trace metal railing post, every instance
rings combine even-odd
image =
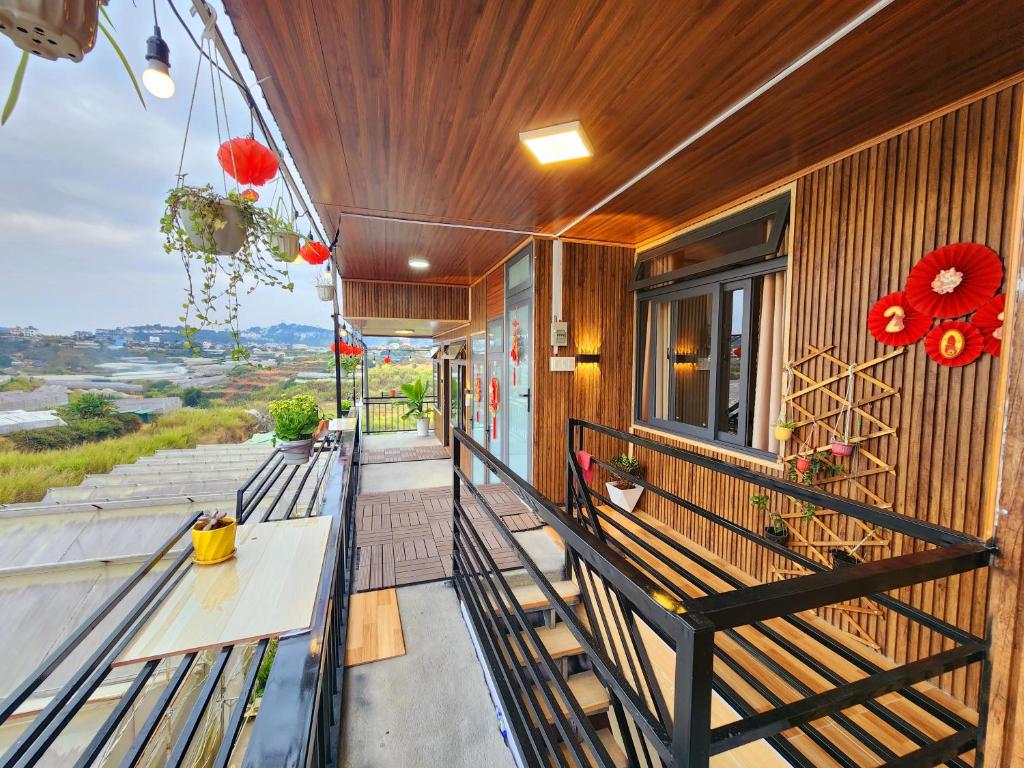
[[[683,629],[677,640],[676,650],[675,691],[672,744],[674,763],[678,768],[708,768],[710,756],[711,710],[714,643],[714,627],[699,614],[685,614],[680,617]]]
[[[459,509],[461,505],[461,485],[458,471],[461,467],[461,440],[456,432],[452,447],[453,477],[453,551],[452,562],[453,580],[457,585],[458,571],[458,548],[459,538],[458,534],[459,524]]]

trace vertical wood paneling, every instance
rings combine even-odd
[[[1010,250],[1011,209],[1018,182],[1017,164],[1022,87],[1017,85],[945,115],[798,179],[792,213],[791,295],[788,308],[788,349],[791,359],[811,345],[835,345],[838,358],[862,362],[886,351],[868,334],[864,317],[875,299],[902,287],[912,265],[934,247],[963,240],[983,243],[1004,254]],[[879,449],[896,466],[895,475],[877,475],[865,485],[891,501],[898,512],[980,536],[988,534],[995,457],[989,450],[998,429],[993,417],[999,387],[999,359],[986,355],[972,365],[954,369],[937,366],[927,356],[921,343],[880,367],[879,378],[900,390],[900,396],[880,403],[877,416],[896,427],[898,439]],[[640,450],[636,452],[653,481],[752,530],[761,530],[766,522],[748,502],[758,488]],[[647,494],[641,504],[646,510],[759,579],[770,579],[772,565],[783,566],[783,561],[751,543]],[[901,590],[899,597],[972,632],[985,634],[986,575],[967,574]],[[886,654],[900,663],[945,649],[942,638],[901,617],[888,614],[861,622]],[[969,703],[977,703],[981,671],[975,667],[943,676],[942,687]],[[596,306],[611,300],[616,287],[607,282],[586,288],[567,281],[567,295],[575,294],[573,305]],[[610,367],[602,351],[600,388],[629,392],[632,366]],[[564,460],[550,449],[552,468],[536,470],[541,489],[560,500]],[[619,409],[591,409],[599,421],[614,425],[628,409],[628,394]],[[896,536],[879,556],[901,554],[921,545]],[[825,614],[842,628],[846,619],[832,610]],[[551,413],[564,426],[565,414],[556,406]],[[552,375],[551,392],[567,386]],[[714,456],[715,451],[686,444],[686,448]],[[824,368],[807,372],[820,378]],[[784,499],[771,501],[782,511]]]
[[[482,282],[485,286],[486,296],[486,319],[490,319],[502,315],[504,311],[504,267],[499,267],[491,272]]]
[[[563,318],[568,324],[569,346],[560,350],[562,356],[590,353],[600,353],[600,363],[579,365],[575,372],[551,372],[549,366],[552,350],[547,344],[550,334],[552,241],[537,241],[535,245],[535,345],[534,471],[533,484],[550,498],[559,502],[564,501],[566,421],[569,417],[583,418],[624,430],[630,424],[633,320],[633,295],[626,289],[632,273],[634,251],[630,248],[566,242],[563,246]],[[596,442],[592,436],[586,450],[603,457],[622,448],[604,437]]]
[[[391,282],[363,281],[346,279],[342,281],[342,295],[346,318],[392,318],[396,319],[469,320],[469,288],[462,286],[453,286]]]

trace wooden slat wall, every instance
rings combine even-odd
[[[563,318],[568,324],[569,346],[559,351],[564,356],[596,352],[600,354],[600,363],[580,365],[574,373],[549,371],[552,348],[547,344],[550,337],[552,240],[538,240],[535,244],[534,376],[533,483],[543,493],[557,502],[564,501],[566,424],[569,417],[583,418],[627,430],[630,420],[633,317],[634,306],[633,297],[626,289],[632,270],[634,251],[630,248],[566,242],[563,246]],[[606,440],[586,447],[598,455],[605,455]]]
[[[486,276],[482,282],[484,284],[486,294],[485,303],[486,319],[490,319],[502,315],[504,311],[504,267],[499,267]]]
[[[392,318],[396,319],[469,320],[469,288],[462,286],[455,286],[351,280],[342,280],[344,313],[346,318]]]
[[[470,307],[470,320],[468,328],[466,330],[467,334],[483,333],[486,329],[487,309],[487,293],[485,280],[481,280],[470,287],[469,301]]]
[[[875,299],[902,286],[911,266],[931,249],[950,242],[977,241],[1003,253],[1009,245],[1011,202],[1015,193],[1022,87],[1018,85],[924,124],[799,179],[793,211],[794,247],[791,257],[792,293],[788,309],[790,358],[810,345],[836,344],[838,357],[862,362],[886,350],[867,333],[864,317]],[[899,440],[895,474],[874,481],[893,501],[895,511],[982,536],[990,530],[985,501],[991,494],[995,456],[987,451],[998,428],[991,416],[998,392],[998,360],[985,354],[977,363],[960,368],[943,368],[929,361],[921,343],[880,368],[879,378],[900,389],[901,397],[885,403],[881,417],[897,426]],[[760,531],[765,521],[748,503],[756,488],[638,450],[651,480],[751,529]],[[902,598],[977,634],[985,633],[985,583],[969,574],[902,591]],[[759,579],[768,579],[771,560],[763,549],[648,496],[640,505],[671,525]],[[943,649],[940,638],[892,615],[867,623],[885,653],[899,662]],[[981,676],[976,666],[944,677],[942,686],[970,704],[976,701]],[[909,542],[893,540],[892,555],[905,551]]]

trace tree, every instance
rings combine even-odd
[[[80,395],[59,410],[61,416],[67,419],[94,419],[109,416],[117,412],[117,409],[110,398],[87,392]]]
[[[200,407],[206,404],[207,398],[206,394],[199,387],[188,387],[183,389],[181,394],[182,402],[185,407]]]

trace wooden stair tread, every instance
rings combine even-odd
[[[597,731],[597,736],[612,760],[612,764],[618,768],[626,768],[628,761],[627,757],[609,729],[601,729]],[[590,765],[596,768],[599,764],[588,746],[584,745],[584,750]],[[560,748],[568,763],[572,765],[572,760],[568,746],[563,743]]]
[[[563,623],[559,623],[552,627],[542,627],[535,630],[540,641],[552,659],[564,658],[582,653],[582,647],[567,625]],[[522,662],[518,646],[513,646],[520,663]],[[524,631],[523,635],[524,641],[528,646],[530,642]],[[539,661],[539,655],[534,651],[532,660]]]
[[[550,607],[550,603],[546,596],[538,586],[532,584],[512,588],[513,594],[521,607],[525,610],[537,610]],[[551,583],[557,594],[568,603],[575,603],[579,596],[579,586],[570,580]]]
[[[684,574],[675,573],[610,524],[603,525],[605,533],[646,561],[670,583],[677,585],[685,594],[696,598],[707,593],[687,578],[688,574],[721,594],[734,588],[707,568],[659,541],[627,517],[604,505],[601,510],[629,531],[681,565]],[[745,674],[741,677],[716,658],[714,665],[715,675],[727,683],[756,711],[772,708],[743,678],[757,678],[787,703],[803,696],[743,649],[737,641],[721,633],[715,643],[743,667]],[[866,676],[863,670],[828,647],[808,632],[781,619],[772,619],[763,623],[782,638],[814,657],[845,680],[853,682]],[[781,647],[777,642],[750,626],[741,626],[736,631],[742,638],[776,661],[793,676],[815,692],[829,690],[832,685]],[[880,698],[878,702],[933,740],[938,740],[951,733],[947,726],[909,699],[895,691]],[[759,582],[727,561],[646,513],[636,512],[636,517],[718,568],[743,585],[755,585]],[[831,640],[842,644],[883,671],[897,666],[892,660],[857,641],[852,635],[835,627],[812,612],[798,614],[808,625]],[[898,754],[909,752],[917,746],[862,705],[845,711],[851,720],[878,738]],[[814,728],[831,741],[842,746],[859,766],[877,765],[878,759],[857,738],[832,721],[823,719],[814,723]],[[930,681],[913,686],[927,697],[970,722],[978,722],[976,712],[939,689]],[[834,762],[817,753],[820,749],[798,730],[783,732],[791,743],[816,765],[831,766]],[[961,757],[968,763],[974,762],[969,754]]]
[[[569,690],[585,715],[596,715],[607,711],[610,705],[610,700],[608,692],[592,671],[588,671],[569,676],[567,680]],[[548,686],[553,700],[557,702],[564,716],[568,717],[568,710],[553,684],[549,682]],[[548,723],[554,723],[554,717],[548,707],[546,701],[537,693],[537,700]],[[524,709],[530,716],[531,720],[535,720],[527,702],[525,693],[520,693],[524,700]]]

